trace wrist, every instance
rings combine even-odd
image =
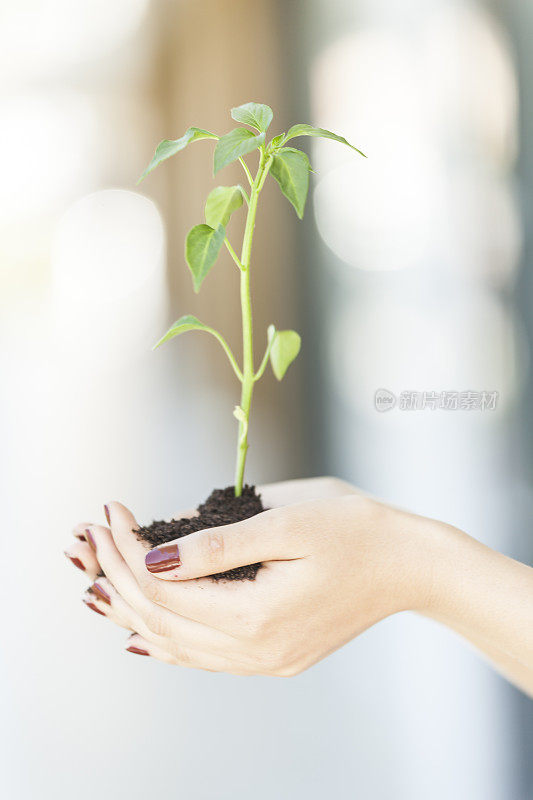
[[[365,534],[362,538],[364,553],[360,550],[361,540],[355,537],[356,558],[364,563],[374,585],[376,601],[383,617],[406,610],[427,613],[439,604],[439,596],[442,579],[438,577],[439,570],[443,570],[443,554],[449,547],[444,531],[445,525],[386,505],[367,497],[351,496],[342,499],[352,511],[352,519],[357,529]]]
[[[453,616],[457,599],[461,596],[461,579],[457,565],[466,563],[471,556],[470,551],[471,545],[479,544],[461,531],[444,523],[394,509],[395,524],[390,526],[393,531],[395,545],[392,549],[394,554],[395,564],[393,585],[396,596],[396,610],[408,610],[417,612],[436,619]]]
[[[473,562],[473,550],[478,543],[462,531],[444,523],[428,520],[425,543],[425,591],[424,602],[416,610],[430,617],[448,624],[452,623],[466,599],[468,564]]]

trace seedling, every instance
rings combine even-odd
[[[191,315],[181,316],[154,347],[188,331],[195,330],[207,332],[216,338],[222,347],[241,386],[241,403],[234,408],[234,415],[239,423],[234,489],[236,498],[242,495],[245,462],[248,449],[248,432],[253,391],[255,384],[263,375],[269,361],[276,378],[281,381],[290,365],[298,355],[301,343],[300,336],[294,330],[276,330],[274,325],[268,326],[264,356],[257,369],[254,365],[252,311],[250,284],[252,246],[259,197],[269,173],[276,180],[282,192],[293,206],[299,218],[303,217],[308,192],[310,165],[307,154],[287,144],[294,139],[303,136],[323,137],[339,142],[364,155],[343,137],[324,129],[298,123],[266,143],[266,133],[273,119],[272,109],[267,105],[250,102],[230,110],[233,120],[249,127],[237,127],[221,137],[202,129],[191,126],[179,140],[163,140],[157,147],[153,158],[141,177],[139,183],[161,163],[194,142],[206,139],[216,140],[214,155],[214,175],[237,159],[242,166],[249,185],[248,190],[239,185],[215,187],[209,195],[205,207],[205,223],[194,226],[187,235],[185,243],[185,257],[191,273],[195,292],[199,292],[203,282],[214,265],[222,248],[226,247],[239,271],[243,353],[241,366],[223,335]],[[232,214],[244,206],[248,209],[240,257],[230,242],[227,229]],[[259,163],[254,177],[244,157],[258,150]]]

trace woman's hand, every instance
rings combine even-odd
[[[178,540],[181,566],[153,574],[146,568],[147,548],[133,533],[138,526],[130,512],[118,503],[108,504],[110,527],[88,526],[87,538],[106,577],[97,581],[97,587],[87,599],[100,612],[140,635],[131,640],[134,647],[168,662],[245,674],[293,675],[310,666],[381,619],[402,609],[424,607],[430,588],[420,578],[420,552],[427,534],[427,521],[387,507],[356,492],[352,487],[334,478],[278,484],[261,489],[265,504],[274,508],[243,522],[196,533]],[[203,576],[257,561],[265,563],[254,581],[215,582]],[[156,555],[159,570],[166,551],[174,557],[175,547],[164,546]],[[295,498],[304,502],[282,505]]]
[[[119,503],[110,503],[106,511],[110,527],[78,525],[74,534],[87,540],[74,545],[66,554],[79,560],[91,578],[101,569],[106,577],[97,580],[84,600],[95,610],[134,632],[127,649],[176,664],[239,674],[296,675],[378,621],[401,610],[416,610],[454,629],[483,651],[510,680],[533,694],[533,570],[486,547],[455,528],[384,505],[338,480],[326,478],[275,484],[261,489],[268,511],[237,524],[200,531],[150,551],[133,533],[138,526],[130,512]],[[254,581],[214,582],[205,576],[255,562],[264,562]]]

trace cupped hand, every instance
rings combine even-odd
[[[100,568],[107,577],[98,579],[86,597],[88,605],[134,633],[127,649],[171,663],[240,674],[294,675],[306,669],[383,618],[404,609],[423,609],[431,591],[429,570],[424,571],[423,548],[436,523],[384,505],[364,495],[342,481],[326,478],[289,482],[262,487],[263,502],[270,510],[242,522],[197,532],[150,551],[134,532],[138,525],[131,513],[119,503],[108,503],[109,527],[92,525],[75,529],[87,540],[70,548],[69,555],[75,553],[92,577]],[[255,562],[263,562],[255,581],[215,582],[205,576]]]

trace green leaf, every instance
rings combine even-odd
[[[243,379],[242,373],[230,348],[223,336],[218,331],[202,322],[192,315],[185,315],[176,321],[162,338],[156,344],[152,349],[155,349],[165,342],[183,333],[193,330],[203,331],[207,332],[216,338],[223,348],[234,371],[241,383]]]
[[[276,378],[281,382],[288,368],[297,356],[300,350],[301,342],[300,336],[294,330],[284,330],[275,332],[270,351],[270,359],[272,368]]]
[[[218,139],[218,136],[202,129],[191,126],[182,137],[176,140],[164,140],[157,146],[154,157],[137,182],[138,185],[158,164],[172,156],[183,149],[190,143],[203,139]]]
[[[286,141],[299,136],[310,136],[331,139],[346,145],[357,152],[361,155],[366,158],[365,154],[357,148],[350,144],[345,138],[325,129],[315,127],[308,124],[302,124],[293,125],[289,130],[286,136]]]
[[[306,154],[293,148],[284,148],[274,155],[270,171],[272,175],[278,183],[283,193],[294,207],[299,218],[303,217],[309,184],[309,175],[310,167],[309,160]]]
[[[217,228],[219,224],[226,227],[233,212],[243,204],[243,197],[241,187],[237,185],[228,187],[224,186],[219,186],[212,190],[207,199],[205,209],[205,218],[208,225],[213,228]]]
[[[240,422],[246,424],[246,416],[241,406],[237,405],[234,408],[233,412],[233,416]]]
[[[250,102],[243,105],[236,107],[231,110],[231,115],[234,120],[240,123],[249,125],[255,128],[261,132],[266,132],[273,118],[273,111],[268,105],[260,104],[254,102]]]
[[[186,238],[185,249],[185,256],[193,277],[194,291],[198,292],[203,281],[214,264],[225,239],[225,228],[219,224],[216,230],[204,223],[191,228]]]
[[[246,417],[245,413],[241,406],[236,405],[233,411],[233,416],[237,419],[240,424],[240,431],[239,442],[245,444],[248,430],[248,421]]]
[[[177,320],[160,340],[155,344],[153,349],[155,349],[165,342],[188,331],[195,330],[204,330],[208,332],[212,332],[211,328],[200,321],[193,315],[184,315]]]
[[[246,154],[251,152],[264,144],[265,138],[265,134],[254,135],[252,132],[245,128],[236,128],[220,138],[215,149],[214,158],[214,174],[216,175],[219,170]]]
[[[274,149],[278,148],[284,141],[286,135],[287,134],[283,133],[273,137],[269,145],[269,148]]]

